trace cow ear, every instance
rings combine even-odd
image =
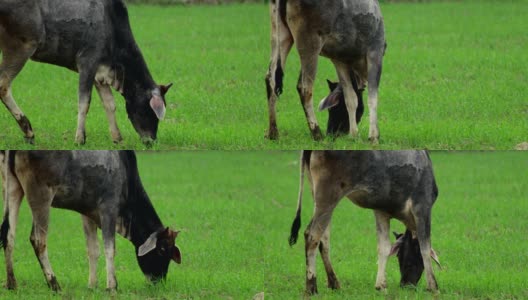
[[[439,261],[439,259],[435,251],[431,247],[430,255],[431,257],[440,268],[441,269],[442,269],[441,265]]]
[[[164,118],[165,112],[166,111],[165,104],[162,98],[158,95],[154,94],[150,100],[149,105],[150,103],[150,106],[156,115],[159,120],[161,120]]]
[[[319,105],[319,111],[324,111],[322,110],[328,109],[335,106],[339,103],[339,93],[337,92],[331,92],[328,96],[322,99]]]
[[[178,264],[181,264],[181,253],[179,249],[175,244],[174,246],[172,256],[172,260]]]
[[[327,84],[330,90],[331,91],[335,90],[337,88],[338,84],[337,82],[333,82],[328,79],[326,80],[327,82]]]
[[[157,240],[158,236],[158,232],[157,231],[153,233],[152,233],[146,241],[139,247],[138,252],[138,256],[143,256],[151,251],[156,248]]]
[[[172,88],[173,83],[170,83],[166,85],[159,85],[160,92],[162,96],[163,98],[167,92],[170,88],[171,86]]]

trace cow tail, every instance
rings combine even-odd
[[[300,176],[299,189],[297,207],[296,216],[293,222],[291,229],[291,233],[289,239],[289,245],[292,246],[297,242],[299,232],[301,224],[301,215],[302,199],[304,187],[304,178],[305,168],[307,168],[309,162],[311,151],[302,151],[300,158]]]
[[[4,195],[4,218],[1,226],[0,227],[0,246],[5,250],[7,246],[8,242],[7,237],[10,225],[9,222],[9,192],[8,194],[9,188],[8,171],[12,163],[14,168],[14,157],[12,158],[13,162],[10,161],[11,154],[9,150],[5,150],[4,161],[4,170],[2,170],[4,173],[5,184]]]

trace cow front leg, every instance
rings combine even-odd
[[[329,288],[334,289],[339,289],[340,285],[336,275],[331,264],[330,257],[330,230],[331,226],[329,224],[323,234],[319,245],[319,249],[324,264],[325,270],[327,274],[327,283]]]
[[[47,249],[47,238],[49,219],[49,212],[53,195],[51,191],[45,186],[40,187],[34,186],[28,193],[28,202],[31,208],[33,219],[33,226],[31,231],[30,240],[47,282],[48,286],[54,291],[60,291],[61,289],[52,269],[49,261]]]
[[[36,48],[36,44],[32,43],[19,44],[14,39],[12,42],[17,45],[10,49],[2,49],[2,62],[0,65],[0,99],[15,119],[23,132],[26,142],[33,144],[34,140],[34,135],[31,124],[29,120],[17,105],[11,93],[11,84],[14,79],[21,70],[29,58],[34,52]]]
[[[117,289],[117,282],[115,274],[114,258],[115,254],[115,240],[116,220],[116,216],[110,213],[111,210],[106,209],[102,209],[101,216],[101,228],[103,237],[104,245],[104,250],[106,262],[107,284],[107,290],[112,292]]]
[[[97,238],[97,227],[96,223],[89,218],[83,215],[82,217],[83,225],[83,229],[85,234],[87,246],[87,251],[89,263],[89,273],[88,288],[95,288],[97,285],[97,271],[96,273],[97,266],[97,262],[100,255],[98,239]]]
[[[112,94],[111,90],[109,86],[96,83],[95,86],[106,112],[107,118],[109,122],[109,128],[111,133],[112,139],[114,143],[118,143],[122,141],[122,137],[116,121],[115,114],[116,108],[115,104],[115,100]]]
[[[433,271],[431,259],[430,255],[431,255],[430,228],[430,211],[425,215],[422,211],[419,215],[417,212],[413,212],[416,216],[416,231],[419,244],[425,272],[426,276],[427,286],[427,290],[434,292],[438,292],[438,285],[435,277]]]
[[[85,130],[86,117],[88,113],[91,100],[91,92],[94,81],[94,74],[96,74],[89,69],[93,69],[93,65],[85,70],[85,66],[81,66],[79,73],[79,79],[78,102],[78,115],[76,135],[75,139],[75,143],[79,145],[84,145],[86,141],[86,128]]]
[[[378,260],[378,268],[375,287],[378,290],[383,290],[387,288],[386,277],[386,266],[387,262],[390,252],[391,246],[389,237],[390,223],[390,217],[384,213],[379,211],[374,210],[374,213],[376,221],[377,244]]]
[[[379,131],[377,115],[378,97],[378,89],[381,76],[382,68],[383,51],[372,51],[367,54],[368,72],[368,94],[369,116],[369,140],[374,144],[378,144],[380,135]]]
[[[358,107],[358,98],[356,93],[354,90],[349,66],[340,62],[333,61],[335,67],[339,78],[340,83],[343,89],[344,98],[347,111],[349,119],[349,132],[350,136],[354,138],[358,137],[359,130],[357,124],[356,116],[356,112]]]
[[[314,82],[317,70],[317,64],[319,51],[305,51],[300,44],[298,45],[301,61],[301,71],[297,85],[297,89],[310,131],[313,139],[317,141],[322,140],[323,136],[320,130],[313,108],[313,82]],[[304,51],[302,53],[300,49]]]
[[[7,275],[6,288],[11,289],[16,289],[17,285],[16,279],[14,274],[13,261],[13,253],[15,241],[16,230],[20,204],[24,195],[22,188],[19,184],[18,180],[8,171],[7,165],[4,165],[2,171],[4,198],[4,219],[1,227],[3,232],[3,230],[7,229],[6,235],[2,232],[1,241],[3,245],[5,258],[6,269]],[[4,173],[4,168],[6,172]]]
[[[271,33],[271,56],[268,71],[265,78],[268,102],[269,126],[265,137],[271,140],[277,140],[279,135],[276,118],[276,103],[280,94],[282,93],[283,83],[284,69],[287,57],[293,44],[293,38],[288,28],[287,27],[278,16],[277,7],[276,3],[270,1]]]

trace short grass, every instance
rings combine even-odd
[[[388,44],[381,84],[379,110],[382,149],[426,148],[431,149],[511,149],[528,139],[528,110],[527,93],[528,67],[526,24],[525,19],[528,9],[525,1],[457,1],[455,2],[382,4]],[[270,49],[268,7],[263,4],[237,4],[220,6],[189,6],[163,7],[130,5],[129,10],[133,31],[154,77],[161,83],[173,82],[174,86],[167,96],[168,112],[160,126],[159,141],[152,149],[284,149],[317,148],[350,149],[372,148],[368,141],[368,117],[360,125],[360,138],[356,140],[344,137],[334,141],[328,138],[322,142],[312,142],[295,87],[299,69],[299,60],[295,49],[290,55],[285,73],[284,92],[278,105],[278,124],[281,136],[276,142],[264,139],[268,119],[264,76],[268,66]],[[25,145],[19,127],[5,109],[0,114],[0,148],[74,149],[77,106],[77,74],[54,66],[30,62],[14,82],[13,93],[19,105],[32,122],[36,135],[36,146]],[[121,145],[113,146],[109,135],[106,117],[95,93],[87,123],[87,143],[82,149],[121,148],[144,149],[127,118],[122,97],[116,94],[118,121],[125,140]],[[336,80],[335,70],[327,59],[321,59],[313,97],[316,103],[328,93],[325,78]],[[326,128],[327,112],[321,112],[317,115],[322,129]]]
[[[166,284],[153,286],[146,282],[135,260],[132,245],[122,237],[117,238],[116,270],[119,288],[114,298],[131,299],[249,299],[257,293],[264,292],[266,299],[298,299],[302,297],[304,286],[304,253],[303,240],[290,249],[287,243],[291,222],[294,218],[298,185],[298,152],[214,152],[160,152],[139,153],[138,160],[143,182],[161,218],[166,225],[183,231],[176,240],[184,258],[181,265],[171,264]],[[523,299],[528,297],[527,240],[528,225],[526,196],[528,192],[528,155],[518,152],[434,152],[432,156],[440,194],[433,210],[432,242],[444,269],[435,268],[442,299]],[[0,290],[0,298],[9,299],[61,298],[66,299],[107,299],[103,256],[99,261],[99,286],[94,292],[87,288],[87,259],[80,218],[74,213],[62,210],[52,210],[49,241],[49,257],[64,292],[56,295],[48,289],[28,240],[31,219],[25,200],[20,215],[15,252],[15,271],[20,287],[15,291]],[[376,271],[376,243],[374,219],[371,211],[359,208],[343,200],[334,213],[332,229],[332,259],[343,289],[335,291],[325,288],[324,268],[318,257],[319,299],[409,298],[414,299],[433,298],[425,289],[424,278],[415,291],[399,289],[399,273],[394,257],[388,263],[388,290],[386,294],[374,290]],[[301,228],[306,226],[310,218],[313,205],[306,186]],[[5,262],[0,258],[0,282],[5,282]],[[393,220],[393,230],[402,231],[402,225]]]

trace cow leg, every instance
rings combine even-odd
[[[4,178],[3,182],[4,198],[4,220],[2,226],[5,224],[9,226],[8,229],[6,239],[3,243],[7,276],[6,288],[11,289],[15,289],[17,286],[13,265],[13,253],[15,242],[16,229],[19,212],[19,208],[24,194],[23,190],[18,181],[15,177],[8,173],[8,178]]]
[[[29,120],[16,104],[11,92],[11,83],[21,70],[29,58],[34,52],[36,48],[36,43],[25,43],[14,49],[2,49],[2,62],[0,65],[0,99],[15,119],[21,129],[24,133],[24,137],[27,142],[32,144],[34,141],[34,135],[31,124]]]
[[[430,237],[431,227],[430,210],[426,213],[423,211],[417,212],[418,208],[413,205],[413,214],[415,215],[416,225],[416,231],[424,266],[426,276],[427,286],[427,290],[434,292],[438,291],[438,285],[433,272],[431,260],[431,246]]]
[[[94,83],[94,79],[95,73],[93,70],[93,65],[85,69],[85,65],[89,65],[86,63],[84,64],[80,64],[79,71],[79,79],[78,102],[78,114],[77,127],[75,141],[77,144],[81,145],[85,144],[86,138],[86,131],[85,129],[86,117],[88,113],[91,100],[91,95],[92,87]]]
[[[89,279],[88,284],[89,288],[95,288],[97,285],[97,271],[96,273],[97,266],[97,262],[100,254],[99,249],[99,245],[97,237],[97,224],[87,217],[82,214],[83,228],[86,239],[87,244],[87,248],[89,263]]]
[[[111,291],[115,291],[117,288],[117,282],[115,274],[114,260],[115,252],[115,240],[116,220],[116,216],[110,212],[112,210],[102,209],[101,216],[101,228],[103,237],[104,245],[104,251],[106,260],[107,282],[107,290]]]
[[[335,196],[337,194],[324,188],[329,185],[321,184],[319,188],[317,185],[314,186],[315,206],[314,214],[304,234],[305,236],[306,273],[306,293],[310,295],[317,293],[316,272],[316,259],[317,249],[330,223],[333,210],[339,201],[340,198]],[[328,238],[330,233],[328,228]],[[330,277],[330,273],[326,274]]]
[[[359,132],[356,119],[356,112],[358,105],[358,98],[355,92],[352,84],[352,80],[351,76],[350,67],[347,65],[337,61],[333,61],[335,67],[339,78],[340,84],[342,85],[344,96],[346,106],[349,118],[349,132],[350,136],[356,138]]]
[[[330,257],[330,230],[331,226],[329,224],[323,234],[319,245],[319,249],[325,268],[327,275],[328,283],[328,287],[334,289],[339,289],[340,285],[336,275],[331,264]]]
[[[367,56],[368,72],[368,94],[369,116],[369,139],[373,144],[377,144],[379,140],[379,131],[377,117],[378,93],[378,89],[381,76],[382,68],[383,51],[370,51]]]
[[[32,245],[49,287],[54,291],[58,291],[61,289],[52,269],[49,260],[47,250],[47,237],[49,221],[49,215],[51,204],[53,197],[53,192],[48,187],[40,186],[36,183],[32,183],[28,192],[27,193],[27,197],[33,216],[33,224],[30,237],[30,241]]]
[[[276,3],[270,3],[271,29],[271,53],[270,64],[265,79],[267,91],[269,119],[269,126],[266,137],[272,140],[278,139],[279,134],[276,122],[276,108],[275,108],[278,97],[282,92],[284,69],[287,57],[293,44],[293,38],[288,28],[282,21],[278,15]]]
[[[107,118],[109,122],[109,126],[113,142],[118,143],[122,141],[122,137],[116,121],[115,114],[116,109],[115,102],[113,95],[109,86],[96,83],[95,85],[100,98],[102,102],[106,112]]]
[[[321,42],[319,37],[310,38],[310,36],[306,36],[300,35],[303,37],[297,43],[297,48],[300,56],[301,64],[301,70],[297,86],[297,90],[302,104],[310,131],[314,140],[321,140],[323,136],[320,130],[313,108],[313,85],[317,71],[318,58],[321,47]]]
[[[378,268],[375,288],[378,290],[383,290],[387,288],[386,279],[386,265],[390,252],[391,246],[389,237],[390,225],[390,218],[387,214],[380,211],[375,210],[374,213],[376,221],[377,242],[378,260]]]

